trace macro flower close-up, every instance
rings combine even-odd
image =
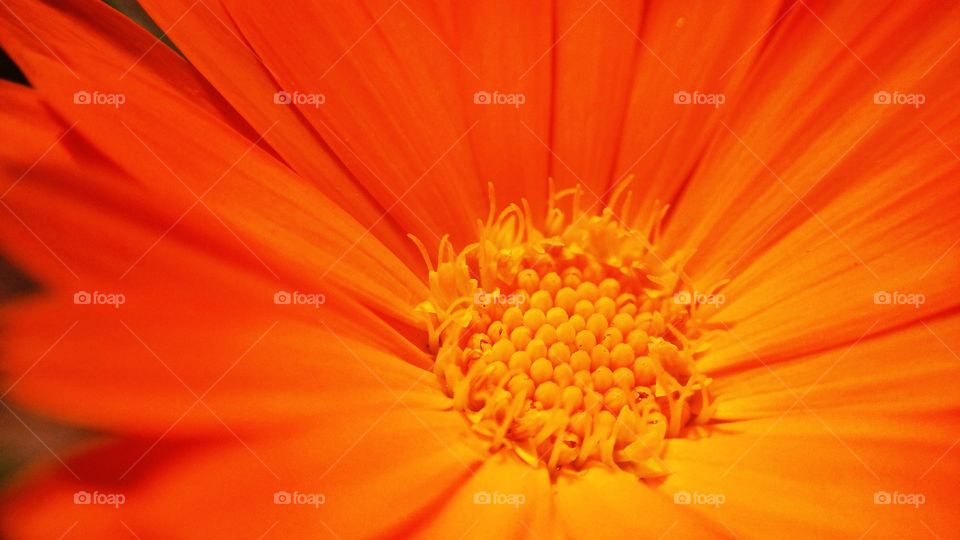
[[[700,0],[397,0],[258,2],[222,0],[0,0],[0,449],[0,538],[76,538],[959,538],[960,452],[960,4],[954,1]]]

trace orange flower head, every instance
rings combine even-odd
[[[231,0],[0,0],[0,70],[19,69],[18,82],[0,80],[0,448],[0,537],[33,538],[754,538],[948,537],[958,530],[955,490],[960,471],[960,181],[960,2],[819,0],[735,2],[660,0],[250,2]],[[118,4],[143,6],[138,15],[113,9]]]

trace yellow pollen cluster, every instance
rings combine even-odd
[[[681,255],[665,259],[654,250],[660,219],[650,220],[646,227],[629,226],[613,213],[622,185],[599,216],[580,212],[579,188],[551,195],[544,230],[533,227],[528,205],[511,205],[494,219],[494,199],[491,187],[491,213],[486,223],[479,222],[480,240],[456,253],[444,237],[436,269],[416,238],[430,270],[431,297],[418,307],[425,319],[436,361],[433,369],[453,404],[494,452],[507,448],[532,466],[544,463],[552,474],[581,470],[595,462],[627,470],[643,478],[665,474],[660,458],[667,438],[679,436],[686,425],[708,421],[714,409],[708,390],[710,379],[697,372],[695,358],[704,351],[712,333],[704,322],[710,308],[676,300],[685,289]],[[559,207],[560,201],[571,199],[570,220]]]

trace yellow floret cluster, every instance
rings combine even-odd
[[[618,222],[609,210],[597,216],[581,216],[568,225],[556,208],[551,208],[553,226],[542,232],[534,229],[516,205],[481,226],[481,240],[457,254],[443,244],[437,268],[429,270],[432,297],[421,305],[437,360],[433,369],[452,402],[494,452],[506,448],[531,465],[545,464],[552,473],[581,470],[594,462],[619,467],[643,477],[665,474],[660,458],[665,439],[678,436],[685,425],[707,421],[714,407],[707,391],[710,380],[697,372],[695,357],[703,348],[704,324],[696,306],[674,303],[674,294],[682,284],[681,272],[652,252],[649,241]]]

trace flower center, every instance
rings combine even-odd
[[[480,239],[456,254],[445,236],[441,243],[437,266],[433,266],[422,244],[414,237],[428,265],[431,297],[417,307],[426,320],[431,350],[437,353],[433,371],[455,407],[494,453],[505,448],[533,466],[544,462],[552,473],[581,470],[595,462],[624,469],[644,478],[666,474],[660,459],[667,438],[679,436],[687,424],[707,422],[715,408],[707,389],[712,380],[697,372],[696,359],[706,348],[706,340],[713,332],[703,323],[715,305],[696,302],[682,267],[686,259],[681,253],[665,258],[654,249],[665,208],[644,226],[629,226],[613,211],[630,178],[617,187],[607,207],[597,215],[580,211],[580,187],[550,195],[544,229],[534,228],[527,201],[509,206],[495,217],[494,194],[490,187],[491,211],[486,223],[479,222]],[[628,192],[619,216],[628,215],[631,196]],[[706,290],[712,294],[723,282]]]

